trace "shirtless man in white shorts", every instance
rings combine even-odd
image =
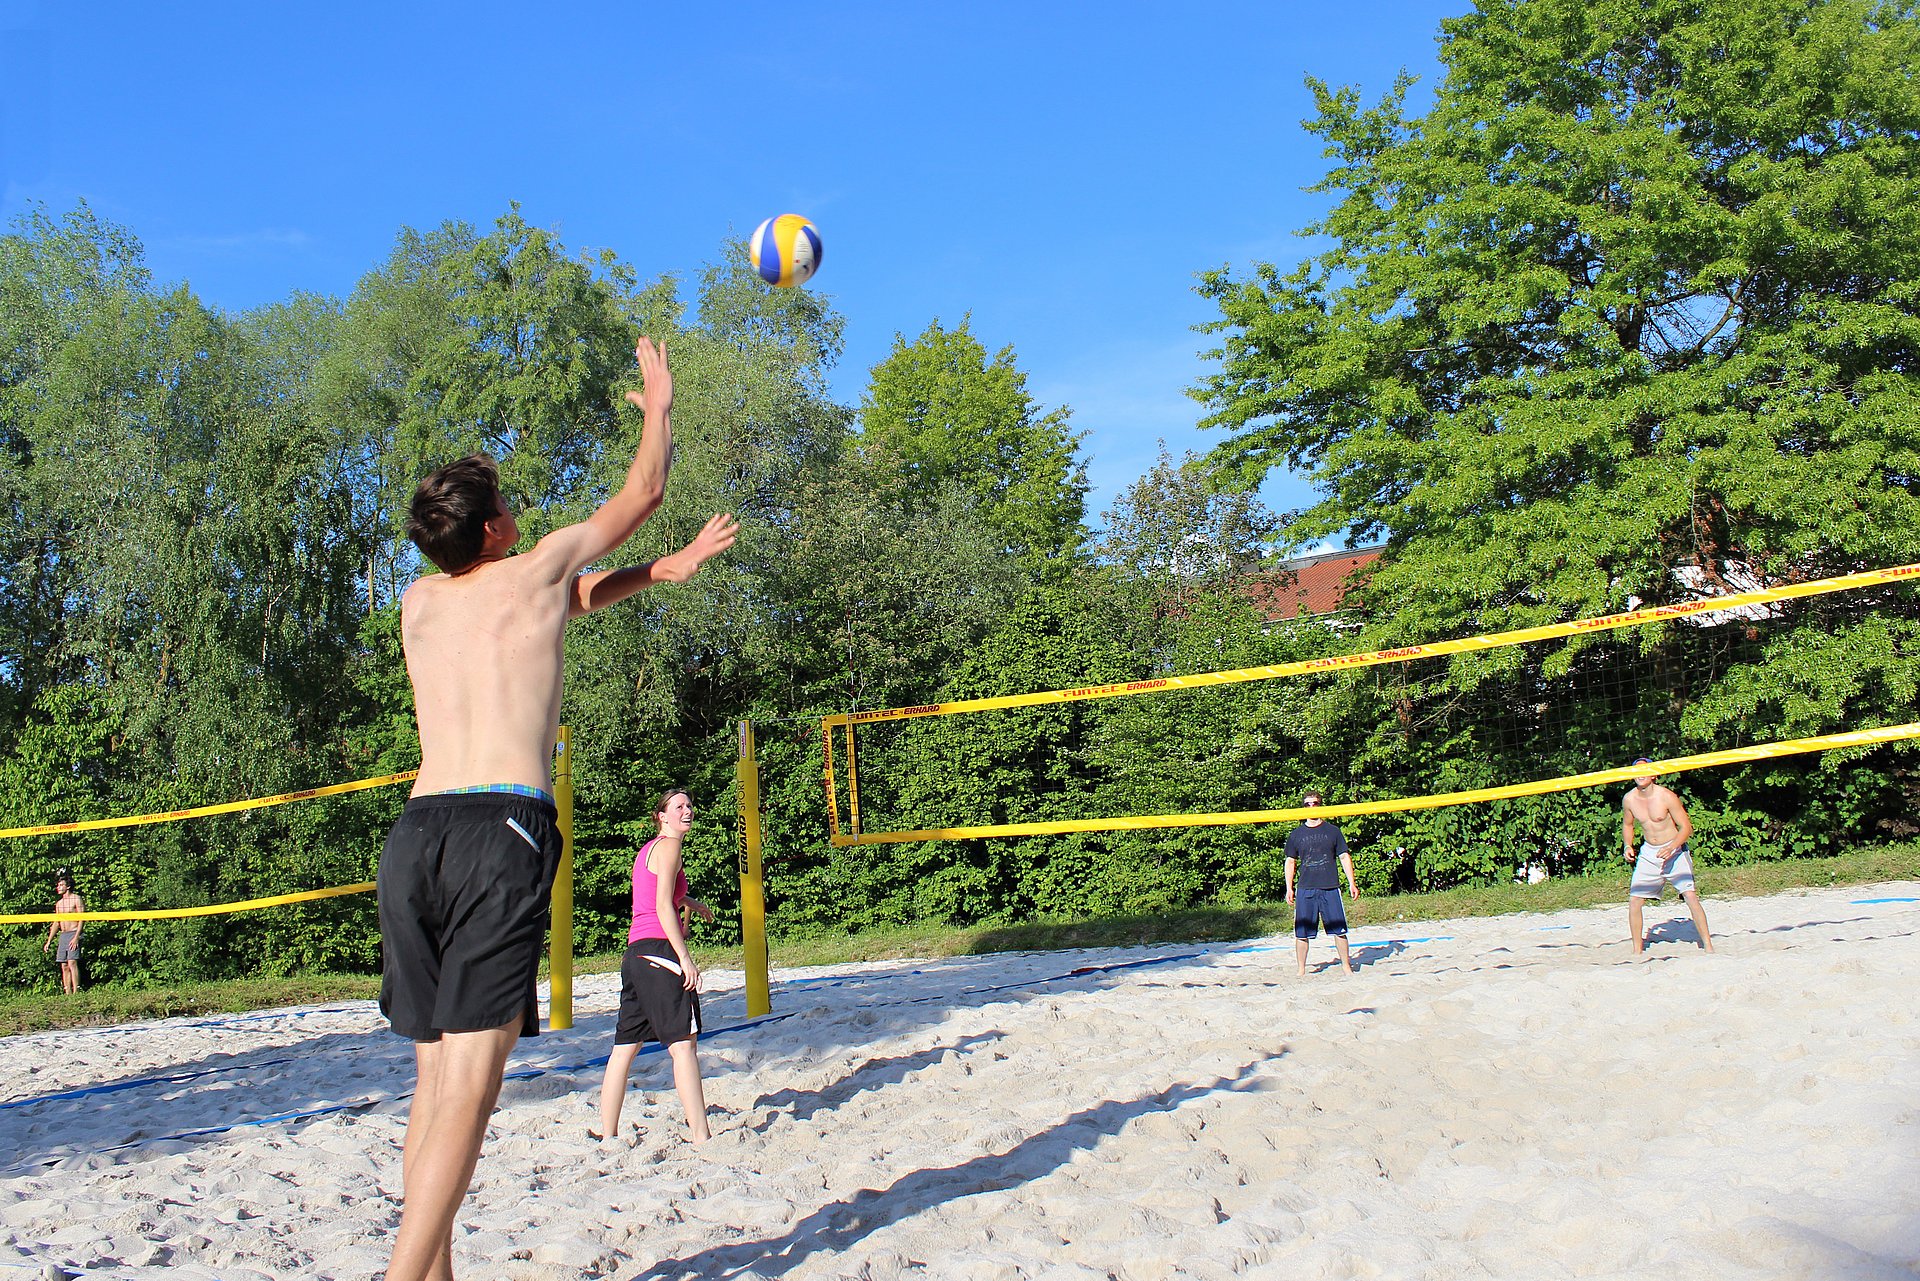
[[[1653,775],[1636,776],[1634,788],[1626,794],[1623,806],[1623,841],[1625,857],[1635,865],[1629,892],[1629,914],[1634,956],[1644,955],[1643,904],[1660,898],[1667,884],[1680,893],[1688,907],[1702,948],[1710,953],[1714,950],[1704,911],[1695,888],[1693,870],[1687,843],[1694,828],[1680,797],[1656,782]],[[1636,822],[1643,839],[1636,856],[1634,842]],[[1634,765],[1651,764],[1650,757],[1635,758]]]
[[[51,922],[43,947],[43,956],[57,940],[56,960],[59,965],[63,993],[72,994],[79,990],[80,939],[83,924],[81,920]],[[85,912],[83,900],[73,888],[69,876],[63,871],[56,879],[55,887],[58,897],[53,911],[58,914],[76,914]]]

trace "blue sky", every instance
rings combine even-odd
[[[815,220],[826,246],[815,282],[848,321],[835,394],[853,404],[895,337],[966,317],[990,351],[1011,344],[1042,408],[1069,405],[1090,464],[1092,522],[1152,463],[1160,437],[1178,454],[1215,443],[1185,391],[1205,370],[1207,304],[1192,291],[1198,271],[1296,260],[1308,246],[1294,234],[1325,207],[1307,192],[1327,165],[1299,122],[1311,113],[1307,74],[1380,96],[1403,67],[1432,87],[1438,24],[1468,0],[1145,4],[558,5],[457,4],[86,4],[0,0],[0,220],[10,223],[37,200],[57,215],[81,199],[142,238],[156,276],[236,311],[305,291],[343,296],[385,257],[399,228],[458,219],[485,227],[517,200],[529,222],[556,230],[571,248],[611,248],[643,274],[692,273],[764,217],[791,210]],[[1282,509],[1308,500],[1298,478],[1273,476],[1263,492]]]

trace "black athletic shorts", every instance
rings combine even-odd
[[[1328,889],[1298,888],[1296,894],[1294,919],[1296,939],[1311,940],[1317,936],[1317,922],[1323,921],[1329,936],[1343,936],[1349,933],[1342,900],[1337,888]]]
[[[395,1032],[417,1041],[437,1041],[443,1032],[484,1030],[522,1019],[522,1036],[538,1035],[537,971],[550,914],[550,894],[562,847],[555,808],[543,799],[500,793],[428,795],[410,799],[383,847],[376,884],[384,961],[380,1006]]]
[[[623,957],[621,998],[615,1041],[617,1045],[637,1044],[650,1040],[668,1045],[695,1037],[701,1031],[698,994],[684,987],[683,971],[671,945],[666,940],[649,938],[630,942]]]

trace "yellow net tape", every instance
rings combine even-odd
[[[1203,687],[1400,662],[1526,644],[1554,638],[1625,628],[1670,619],[1722,612],[1789,599],[1895,583],[1920,578],[1920,563],[1683,603],[1448,641],[1233,670],[927,705],[831,715],[822,719],[826,730],[838,726],[1160,692],[1173,689]]]
[[[264,808],[297,801],[363,791],[414,780],[418,771],[408,771],[380,777],[246,800],[143,815],[5,829],[0,829],[0,838],[89,831],[135,826]],[[0,914],[0,925],[48,923],[58,921],[106,921],[170,919],[224,914],[373,891],[374,881],[228,903],[185,908],[69,913]]]
[[[1920,576],[1920,563],[1752,591],[1454,640],[1225,671],[826,716],[823,720],[830,843],[838,846],[926,840],[1272,822],[1305,817],[1305,811],[1290,809],[1223,814],[1179,815],[989,825],[868,834],[861,831],[854,802],[852,835],[841,832],[832,764],[833,730],[845,727],[851,801],[854,725],[1197,688],[1386,664],[1521,645],[1556,638],[1621,629],[1671,619],[1714,614],[1791,599],[1912,581]],[[1635,777],[1630,768],[1531,783],[1390,802],[1321,807],[1313,811],[1327,816],[1437,807],[1580,788]],[[1859,744],[1844,734],[1751,747],[1678,759],[1699,763],[1666,766],[1665,773]],[[1920,730],[1908,725],[1890,730],[1859,731],[1880,742],[1916,736]]]
[[[1624,781],[1650,774],[1669,774],[1798,754],[1874,746],[1889,742],[1920,737],[1920,723],[1767,743],[1531,782],[1393,800],[1268,810],[1036,822],[849,835],[833,832],[830,840],[835,847],[916,841],[1182,827],[1241,825],[1428,809],[1573,790]]]
[[[344,794],[388,786],[416,779],[418,771],[408,771],[375,778],[291,792],[273,796],[135,816],[0,829],[0,838],[22,837],[48,834],[82,832],[134,826],[265,808],[291,802]]]
[[[102,921],[167,919],[215,915],[254,910],[281,905],[373,891],[377,887],[373,881],[337,887],[293,893],[237,902],[185,908],[69,913],[9,914],[0,916],[0,925],[45,923],[59,921]]]

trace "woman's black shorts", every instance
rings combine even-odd
[[[652,1039],[666,1045],[696,1037],[701,1030],[698,994],[684,987],[683,971],[671,946],[665,939],[642,939],[630,943],[623,957],[621,999],[615,1041],[617,1045],[638,1044]]]
[[[395,1032],[417,1041],[437,1041],[443,1032],[491,1029],[520,1018],[523,1036],[538,1035],[537,971],[550,913],[550,894],[562,847],[554,806],[543,799],[500,793],[428,795],[409,800],[382,849],[377,883],[383,955],[381,1007]]]

